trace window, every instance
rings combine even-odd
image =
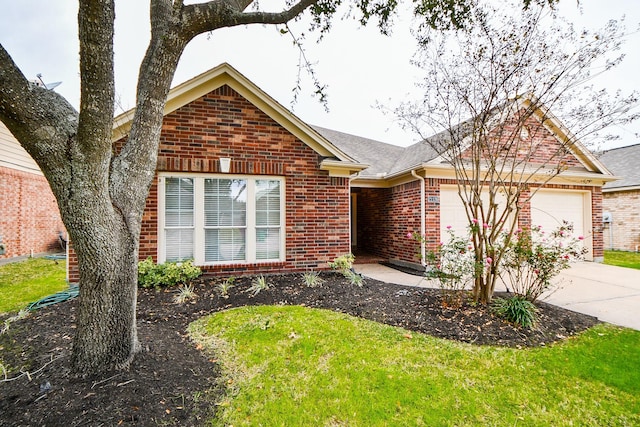
[[[168,260],[179,260],[192,259],[194,255],[193,249],[194,235],[194,192],[193,180],[189,178],[170,178],[166,180],[165,201],[166,206],[165,217],[166,249],[166,256]]]
[[[161,262],[193,259],[198,265],[277,261],[284,259],[284,234],[282,228],[284,217],[283,179],[268,177],[203,176],[199,177],[161,176],[159,196],[159,258]]]
[[[246,196],[247,180],[217,179],[205,179],[204,200],[205,206],[204,210],[205,222],[205,262],[238,261],[246,259],[246,209],[247,201]]]
[[[278,259],[280,256],[280,226],[281,222],[280,197],[280,182],[275,180],[256,180],[255,202],[256,214],[256,258],[260,260],[273,259]]]

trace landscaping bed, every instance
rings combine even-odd
[[[96,425],[200,425],[213,416],[215,395],[222,392],[216,360],[207,357],[187,336],[186,329],[189,323],[207,314],[237,306],[261,304],[292,304],[329,309],[439,337],[481,345],[496,345],[518,347],[547,345],[582,331],[598,323],[595,318],[539,302],[539,324],[535,330],[521,329],[493,316],[486,307],[467,303],[456,309],[444,307],[439,290],[393,285],[366,278],[363,287],[352,286],[338,273],[324,273],[321,277],[326,281],[320,286],[311,288],[304,285],[301,275],[266,276],[270,288],[252,296],[247,290],[251,285],[251,278],[237,278],[228,298],[221,297],[218,286],[224,279],[201,278],[192,283],[197,298],[181,304],[175,304],[176,290],[140,289],[138,299],[138,330],[143,350],[136,358],[130,370],[82,380],[75,378],[69,370],[76,301],[70,301],[41,309],[25,319],[12,323],[8,332],[0,337],[0,360],[11,369],[8,378],[19,376],[18,368],[28,373],[15,380],[0,383],[0,426],[61,425],[71,426]]]

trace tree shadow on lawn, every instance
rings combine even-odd
[[[362,287],[352,286],[338,273],[323,273],[324,284],[314,288],[305,286],[300,274],[266,276],[271,287],[252,298],[247,290],[252,285],[249,277],[237,279],[227,299],[221,297],[217,287],[224,279],[203,277],[193,283],[197,299],[181,304],[174,303],[176,290],[140,290],[138,298],[138,330],[143,349],[136,357],[130,370],[111,373],[98,378],[77,379],[69,371],[76,305],[74,300],[41,309],[25,319],[11,324],[9,331],[0,337],[0,361],[13,369],[8,378],[18,377],[20,366],[25,374],[16,380],[0,383],[0,426],[64,425],[68,426],[103,425],[200,425],[215,415],[212,403],[225,389],[219,382],[219,369],[215,360],[208,359],[187,336],[186,329],[189,323],[210,313],[238,306],[266,304],[290,304],[329,309],[442,338],[477,344],[519,347],[544,345],[571,336],[598,323],[597,318],[538,302],[539,327],[534,330],[521,329],[493,316],[486,307],[466,303],[456,310],[443,305],[439,290],[395,285],[367,279]]]

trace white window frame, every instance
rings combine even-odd
[[[165,184],[167,178],[192,178],[194,183],[194,264],[199,266],[218,265],[237,265],[261,263],[273,263],[284,262],[286,258],[286,221],[285,178],[280,176],[260,175],[203,174],[181,173],[165,173],[158,173],[158,219],[157,223],[158,243],[157,254],[159,263],[166,262],[165,213]],[[247,181],[246,238],[246,260],[215,262],[205,262],[205,242],[204,185],[205,179],[241,179]],[[280,182],[280,226],[279,259],[256,259],[256,203],[255,196],[256,182],[260,180],[276,180]]]

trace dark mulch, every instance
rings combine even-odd
[[[221,279],[200,279],[194,285],[198,299],[178,306],[173,300],[176,291],[140,290],[138,301],[139,336],[145,350],[136,357],[130,370],[82,380],[75,378],[68,370],[76,303],[71,301],[42,309],[23,320],[13,323],[8,333],[0,336],[0,354],[4,364],[13,367],[22,367],[24,374],[14,381],[0,382],[0,426],[42,426],[199,425],[213,416],[210,401],[223,389],[218,385],[218,367],[190,341],[185,331],[189,323],[206,314],[236,306],[255,304],[304,304],[310,307],[322,307],[444,338],[482,345],[525,346],[545,345],[577,333],[597,323],[595,318],[542,303],[538,304],[540,325],[536,330],[519,329],[491,315],[485,307],[465,304],[457,310],[444,307],[438,290],[392,285],[369,279],[361,288],[350,285],[338,274],[327,273],[322,275],[326,281],[321,287],[309,288],[303,285],[300,275],[267,276],[272,288],[252,298],[246,291],[250,284],[250,278],[239,278],[228,299],[220,298],[215,286]],[[15,378],[20,372],[12,371],[8,378]]]

